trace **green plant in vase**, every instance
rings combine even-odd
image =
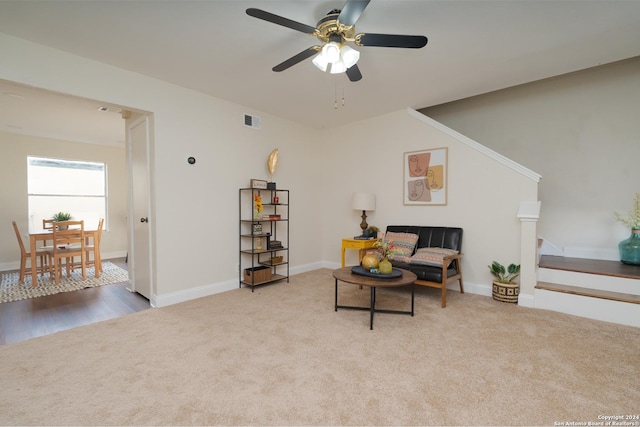
[[[494,276],[496,281],[503,284],[509,284],[513,283],[514,279],[519,275],[520,271],[520,265],[511,264],[506,268],[501,264],[496,261],[492,261],[494,262],[488,266],[492,275]]]
[[[615,219],[631,228],[631,236],[618,244],[621,262],[627,264],[636,265],[640,265],[640,193],[635,193],[634,208],[624,215],[618,212],[614,212]]]
[[[66,212],[59,212],[55,214],[54,214],[51,219],[55,222],[59,222],[68,221],[72,219],[72,215],[70,213]]]
[[[519,288],[519,284],[514,282],[515,278],[520,274],[520,265],[512,264],[505,268],[504,266],[496,261],[494,261],[488,267],[495,280],[493,281],[492,294],[493,299],[498,301],[512,303],[518,303]]]
[[[61,212],[56,213],[52,216],[51,220],[55,222],[61,222],[68,221],[72,219],[72,215],[70,213],[61,211]],[[61,226],[60,229],[65,229],[66,226]]]

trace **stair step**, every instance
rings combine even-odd
[[[640,280],[640,266],[625,264],[618,261],[596,260],[592,259],[574,258],[544,255],[540,257],[539,267],[543,268],[585,273],[613,277],[617,277]]]
[[[538,282],[535,288],[545,290],[565,293],[590,297],[637,304],[640,304],[640,295],[636,295],[624,293],[595,289],[559,284],[544,282]]]

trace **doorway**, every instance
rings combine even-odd
[[[150,233],[135,235],[130,225],[132,204],[140,198],[145,200],[146,215],[135,213],[141,217],[148,217],[149,206],[148,175],[151,113],[140,111],[131,114],[131,109],[102,102],[47,90],[0,79],[0,92],[8,96],[0,96],[0,112],[8,123],[17,123],[8,127],[9,138],[4,138],[16,146],[8,145],[3,150],[15,151],[12,155],[17,159],[15,169],[7,172],[20,177],[27,163],[19,161],[25,151],[42,151],[46,154],[53,149],[47,145],[64,141],[74,146],[75,152],[88,153],[97,145],[110,145],[123,147],[126,166],[119,162],[122,169],[114,172],[122,177],[117,188],[128,196],[120,198],[121,202],[114,214],[110,206],[108,213],[112,218],[112,235],[115,239],[128,241],[125,247],[114,245],[114,256],[124,256],[128,248],[128,269],[137,282],[133,290],[142,289],[148,299],[154,294],[153,277],[150,272],[152,251],[149,241],[139,243],[138,239],[148,239]],[[2,216],[6,222],[27,216],[25,209],[27,193],[17,184],[13,193],[7,193]],[[127,125],[136,120],[144,124],[143,128],[134,128],[136,135],[134,139],[140,134],[139,129],[145,129],[144,137],[136,144],[146,156],[133,162],[126,155],[129,129]],[[131,195],[131,184],[126,184],[126,176],[140,169],[136,176],[145,178],[147,184],[142,187],[145,191]],[[0,233],[0,245],[7,245],[3,249],[6,254],[15,252],[15,238],[10,227]],[[28,150],[18,144],[33,144]],[[57,156],[65,156],[59,151],[54,149]],[[142,286],[143,280],[147,280],[146,286]],[[135,251],[130,250],[135,242]]]

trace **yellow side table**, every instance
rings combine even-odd
[[[366,250],[373,248],[378,239],[365,240],[346,238],[342,238],[342,250],[341,259],[343,269],[345,266],[345,249],[352,249],[359,250],[359,262],[361,262]]]

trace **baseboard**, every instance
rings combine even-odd
[[[117,258],[126,258],[127,254],[127,251],[113,251],[111,252],[101,252],[101,256],[102,260],[107,260]]]
[[[183,302],[216,294],[227,291],[234,290],[239,288],[239,282],[237,276],[235,278],[182,291],[161,295],[157,295],[153,296],[150,302],[155,307],[164,307]],[[322,268],[320,263],[312,263],[290,268],[289,273],[290,276]]]
[[[463,281],[465,293],[469,293],[474,294],[485,296],[492,297],[492,286],[485,284],[476,284]],[[447,285],[447,289],[459,290],[459,286],[457,281],[453,281]]]
[[[183,302],[212,295],[230,290],[237,289],[239,285],[238,278],[207,285],[205,285],[190,289],[161,295],[156,295],[153,297],[151,302],[154,307],[164,307]]]
[[[18,261],[14,262],[6,262],[0,263],[0,271],[5,272],[3,271],[18,270],[20,269],[20,263],[21,262]]]

